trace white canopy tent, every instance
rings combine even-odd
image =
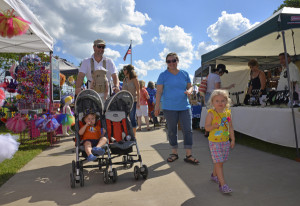
[[[16,17],[17,15],[28,21],[31,22],[30,27],[26,33],[20,36],[16,36],[11,38],[4,38],[0,36],[0,53],[18,53],[41,52],[49,52],[53,51],[53,40],[51,36],[47,32],[40,23],[36,17],[21,0],[0,0],[0,9],[2,12],[10,9],[14,9]]]

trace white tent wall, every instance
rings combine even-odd
[[[230,93],[244,91],[244,92],[245,93],[240,95],[240,101],[243,100],[245,95],[250,77],[250,70],[246,62],[231,62],[219,60],[215,62],[218,64],[222,64],[226,65],[226,69],[228,70],[228,74],[225,73],[221,78],[222,87],[226,87],[232,84],[235,84],[235,87],[229,90]],[[230,95],[230,96],[233,101],[233,103],[237,103],[236,100],[236,95]]]

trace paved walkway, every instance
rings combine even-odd
[[[300,163],[239,145],[231,151],[229,160],[224,166],[225,178],[234,191],[231,195],[224,195],[219,192],[217,184],[209,181],[213,164],[210,157],[207,140],[200,131],[194,130],[194,155],[202,162],[197,166],[186,163],[183,160],[185,153],[183,149],[181,133],[180,138],[179,160],[172,163],[167,163],[166,158],[170,152],[164,129],[160,128],[149,132],[144,131],[138,133],[138,145],[142,155],[143,161],[149,168],[149,175],[147,180],[135,180],[133,176],[133,168],[118,171],[118,181],[113,184],[104,184],[102,172],[97,169],[85,170],[85,186],[81,188],[77,183],[75,190],[70,188],[69,177],[71,170],[71,161],[75,159],[74,144],[71,137],[62,139],[60,143],[44,151],[30,162],[5,184],[0,189],[0,205],[24,206],[29,205],[99,205],[134,206],[138,205],[149,206],[176,206],[180,205],[189,206],[197,205],[214,206],[222,205],[235,206],[300,206]]]

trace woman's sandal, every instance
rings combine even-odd
[[[187,156],[184,158],[184,160],[185,162],[190,163],[195,165],[200,163],[198,160],[191,155]]]
[[[172,162],[176,161],[179,157],[178,158],[178,154],[170,154],[167,160],[167,162]]]

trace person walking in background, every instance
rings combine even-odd
[[[161,98],[163,98],[162,105],[163,112],[167,123],[167,133],[172,152],[167,159],[168,162],[173,162],[178,159],[178,135],[177,126],[179,121],[181,125],[184,139],[184,147],[186,151],[186,156],[184,159],[187,163],[197,164],[200,162],[192,156],[193,135],[192,132],[192,117],[191,106],[189,103],[187,95],[191,95],[192,91],[192,87],[191,82],[189,75],[186,71],[178,69],[177,67],[179,59],[176,53],[169,53],[166,57],[167,69],[159,75],[157,83],[157,89],[155,109],[155,116],[158,116],[160,112],[160,106]]]
[[[152,114],[151,114],[154,110],[156,91],[157,91],[156,89],[153,81],[149,81],[146,89],[149,95],[149,99],[147,100],[148,106],[148,115],[150,119],[150,122],[153,121],[152,118]]]
[[[231,102],[228,91],[224,90],[214,90],[212,93],[208,102],[208,107],[210,108],[206,117],[205,124],[205,130],[209,132],[209,136],[208,138],[209,142],[209,146],[211,153],[211,155],[214,165],[213,171],[211,175],[211,180],[219,184],[219,188],[221,192],[226,193],[232,192],[232,189],[225,183],[223,171],[223,166],[224,162],[228,160],[229,148],[234,148],[235,144],[235,139],[233,126],[231,116],[231,111],[229,110]],[[232,142],[228,141],[230,136],[231,141]]]
[[[141,131],[142,117],[143,116],[144,116],[147,127],[147,130],[150,131],[149,123],[148,110],[148,105],[147,101],[150,98],[148,93],[145,87],[145,82],[142,80],[139,81],[140,91],[140,107],[136,112],[138,119],[138,127],[137,131]]]
[[[136,109],[139,109],[140,107],[140,89],[138,79],[134,69],[134,66],[129,64],[123,67],[123,70],[125,77],[123,81],[123,83],[122,90],[126,90],[130,92],[133,95],[134,101],[133,107],[130,113],[130,119],[133,129],[134,137],[136,137],[136,129],[137,125],[136,116]]]
[[[106,78],[100,78],[104,81],[100,84],[107,85],[107,84],[105,80],[107,78],[108,83],[111,83],[111,78],[113,81],[113,85],[115,85],[111,88],[115,91],[113,92],[118,92],[119,90],[119,81],[117,73],[117,70],[114,63],[111,58],[105,57],[103,56],[106,45],[105,41],[101,39],[98,39],[94,41],[93,50],[94,50],[94,54],[89,58],[84,59],[79,70],[78,76],[76,82],[75,90],[75,94],[78,95],[81,90],[81,85],[82,87],[84,77],[86,76],[89,83],[88,84],[88,89],[92,88],[92,81],[94,86],[100,83],[95,80],[93,82],[93,78],[92,71],[96,72],[99,71],[106,71]],[[104,95],[106,98],[107,94],[102,93],[99,93],[102,99],[104,100]],[[104,92],[108,92],[106,88],[104,88]],[[94,68],[91,67],[93,66]]]

